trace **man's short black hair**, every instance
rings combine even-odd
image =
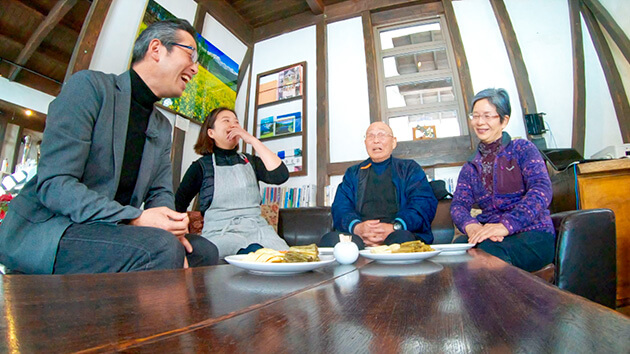
[[[142,60],[147,52],[150,42],[154,39],[159,39],[166,48],[170,52],[173,46],[178,40],[177,32],[181,30],[185,31],[195,38],[196,31],[188,21],[183,19],[173,19],[156,22],[150,25],[140,34],[135,43],[133,48],[132,63],[133,64]]]

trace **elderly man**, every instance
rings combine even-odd
[[[116,272],[180,268],[188,262],[192,265],[208,265],[217,262],[217,249],[213,244],[199,236],[186,235],[189,221],[186,214],[175,212],[170,159],[171,135],[172,128],[168,120],[153,107],[160,98],[181,96],[187,84],[198,71],[196,45],[193,27],[185,20],[170,20],[151,24],[138,38],[134,45],[131,69],[119,76],[91,71],[80,71],[66,83],[59,95],[50,105],[37,174],[11,203],[11,207],[0,229],[0,263],[18,273],[83,273]]]
[[[425,174],[419,164],[412,160],[398,159],[391,156],[397,142],[390,127],[381,121],[370,125],[366,132],[365,143],[369,158],[357,165],[350,167],[346,172],[342,182],[338,187],[332,209],[335,230],[323,236],[319,245],[323,247],[331,247],[338,242],[340,233],[352,233],[352,239],[361,249],[367,246],[373,246],[419,240],[432,244],[431,223],[436,213],[437,201],[428,182]]]

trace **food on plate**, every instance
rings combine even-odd
[[[432,247],[419,240],[411,241],[400,244],[395,243],[388,246],[384,245],[371,248],[371,253],[377,253],[382,254],[386,253],[390,254],[395,253],[408,253],[423,252],[436,251]]]
[[[279,251],[268,248],[264,248],[260,249],[255,252],[250,252],[247,256],[243,258],[243,261],[269,263],[289,263],[312,262],[320,261],[318,247],[314,244],[303,246],[291,246],[288,251]]]
[[[319,257],[319,252],[318,248],[315,243],[310,245],[298,246],[294,246],[290,247],[288,252],[285,255],[285,261],[289,263],[304,262],[313,262],[320,261]]]
[[[250,252],[247,256],[242,259],[245,261],[253,262],[270,263],[280,263],[284,261],[284,253],[268,248],[262,248],[254,252]]]

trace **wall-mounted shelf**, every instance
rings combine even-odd
[[[306,149],[307,145],[306,122],[306,61],[265,72],[257,75],[254,114],[254,135],[279,156],[287,166],[291,176],[301,176],[307,174],[307,158]]]

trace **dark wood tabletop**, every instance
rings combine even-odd
[[[181,270],[134,273],[60,276],[39,276],[11,275],[0,277],[0,335],[0,352],[95,352],[118,351],[145,352],[513,352],[587,352],[630,353],[630,319],[609,309],[554,287],[531,275],[480,251],[471,250],[466,255],[434,258],[420,263],[407,265],[389,265],[369,262],[362,258],[351,266],[333,265],[311,272],[289,276],[267,276],[255,275],[230,265]]]

